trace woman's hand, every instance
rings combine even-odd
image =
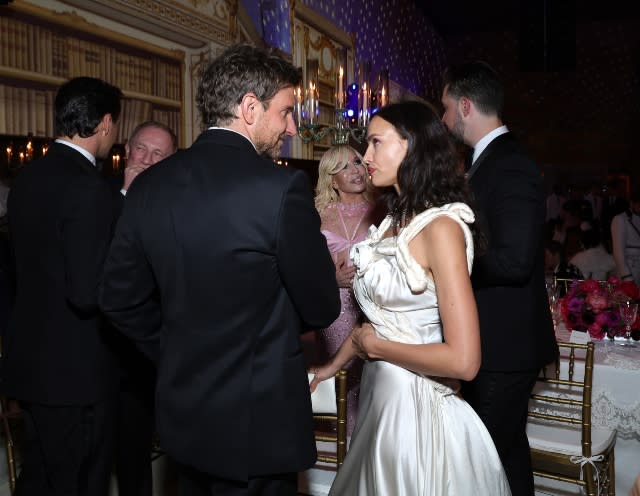
[[[310,392],[313,393],[320,382],[321,382],[334,376],[338,372],[338,368],[333,365],[333,362],[329,362],[329,363],[323,366],[311,368],[311,372],[315,374],[310,384]]]
[[[377,339],[373,326],[369,322],[361,324],[363,325],[357,326],[352,330],[351,337],[352,342],[358,356],[364,359],[370,358],[372,340]]]
[[[337,282],[339,287],[346,288],[351,288],[353,283],[353,279],[355,274],[355,266],[348,266],[346,261],[344,260],[337,263],[336,266],[336,276]]]

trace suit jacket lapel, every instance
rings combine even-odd
[[[467,174],[467,178],[470,180],[485,159],[489,154],[495,145],[499,144],[503,139],[505,137],[511,134],[508,132],[498,136],[487,145],[480,155],[472,165]]]

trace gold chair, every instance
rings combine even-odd
[[[615,480],[614,451],[617,431],[592,427],[591,413],[594,343],[581,344],[558,342],[561,355],[555,364],[543,369],[531,396],[527,429],[534,475],[559,481],[575,484],[585,489],[588,496],[615,495]]]
[[[0,416],[2,420],[3,433],[5,446],[10,493],[14,494],[17,475],[15,453],[15,447],[12,429],[12,423],[16,421],[20,416],[20,412],[15,405],[11,404],[5,396],[0,396]]]
[[[15,452],[15,446],[13,432],[13,426],[21,417],[21,412],[17,404],[11,401],[3,395],[0,395],[0,418],[2,422],[3,435],[5,445],[10,494],[14,494],[17,476],[17,468]],[[2,358],[2,342],[0,338],[0,361]]]
[[[553,279],[553,286],[559,291],[561,295],[565,295],[569,290],[573,282],[578,280],[571,278],[562,278],[554,276]]]
[[[342,464],[346,455],[347,447],[347,428],[346,424],[347,410],[346,404],[347,396],[347,374],[346,370],[339,370],[334,381],[328,380],[321,383],[312,395],[313,416],[317,428],[319,423],[325,424],[330,422],[335,428],[335,432],[325,432],[326,427],[322,430],[315,430],[315,436],[316,442],[327,442],[336,444],[335,452],[331,453],[319,451],[317,461],[325,463],[333,463],[339,468]],[[319,390],[322,385],[324,390]],[[310,374],[310,379],[314,375]]]

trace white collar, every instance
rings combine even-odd
[[[510,132],[505,124],[493,130],[481,138],[475,145],[472,160],[472,164],[476,161],[479,156],[490,143],[492,141],[499,136],[508,132]]]
[[[257,152],[257,149],[251,140],[245,135],[233,129],[221,127],[213,126],[210,127],[206,129],[209,130],[223,130],[233,132],[243,137],[249,141]]]
[[[91,162],[94,167],[96,166],[96,159],[94,155],[93,155],[85,149],[69,141],[59,138],[54,141],[67,146],[74,149],[80,153]]]

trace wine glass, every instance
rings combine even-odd
[[[619,311],[620,317],[625,327],[625,341],[619,344],[624,346],[633,347],[637,346],[632,342],[631,337],[631,327],[637,317],[638,311],[638,303],[629,300],[619,304]]]
[[[552,283],[546,283],[547,294],[548,296],[548,301],[552,317],[554,327],[554,331],[556,329],[559,323],[560,317],[559,305],[560,295],[558,289],[556,285]]]

